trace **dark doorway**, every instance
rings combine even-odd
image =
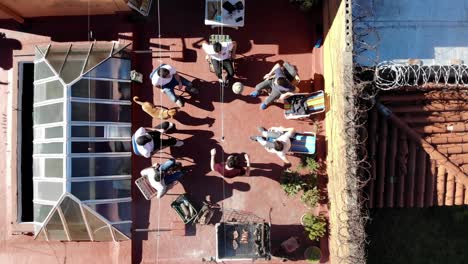
[[[34,80],[34,63],[30,62],[23,62],[19,64],[19,94],[18,119],[18,146],[20,151],[18,156],[20,167],[19,166],[18,191],[18,205],[20,206],[18,211],[20,222],[33,222],[33,143],[33,104],[34,88],[33,84]]]

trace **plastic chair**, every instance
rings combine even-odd
[[[157,191],[151,186],[147,177],[146,176],[142,176],[136,180],[135,179],[135,183],[138,188],[141,192],[145,198],[146,200],[150,200],[157,195]]]
[[[303,132],[301,133],[297,133],[295,134],[293,139],[291,139],[291,147],[289,151],[289,152],[301,154],[311,154],[309,155],[315,154],[316,150],[316,133],[312,132]]]
[[[305,93],[295,94],[289,97],[284,100],[284,115],[286,119],[295,119],[306,118],[312,115],[320,113],[325,111],[325,93],[321,90],[310,94]]]

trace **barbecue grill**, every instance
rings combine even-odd
[[[250,260],[263,259],[268,260],[271,258],[270,249],[270,225],[267,223],[251,223],[229,222],[222,222],[215,225],[216,233],[216,242],[217,246],[216,251],[216,261],[233,260]]]

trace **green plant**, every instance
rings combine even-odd
[[[281,184],[281,186],[288,196],[292,196],[296,194],[303,189],[306,185],[304,181],[304,179],[298,172],[294,171],[289,171],[287,170],[282,173],[280,180]]]
[[[313,214],[309,213],[304,216],[303,222],[305,230],[310,240],[314,241],[318,241],[319,239],[320,238],[324,236],[326,232],[326,225],[327,223],[325,217],[321,216],[314,216]]]
[[[309,247],[305,250],[304,255],[305,259],[310,263],[318,263],[320,260],[321,256],[321,252],[319,248],[315,246],[311,246],[313,247]]]
[[[301,161],[299,165],[299,168],[303,169],[306,168],[309,172],[311,174],[316,174],[319,169],[320,169],[320,164],[314,159],[316,158],[307,155],[303,155],[302,157],[301,155]]]
[[[307,206],[311,208],[315,208],[320,200],[320,193],[317,187],[312,187],[314,188],[308,190],[303,193],[301,197],[301,201]]]
[[[306,11],[307,11],[313,8],[313,7],[321,2],[321,0],[290,0],[291,3],[299,5],[301,10]]]

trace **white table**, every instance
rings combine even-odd
[[[224,5],[225,2],[229,2],[233,5],[240,1],[244,4],[244,9],[240,10],[236,10],[231,14],[228,13],[227,10],[222,7],[220,0],[206,0],[205,9],[205,25],[210,25],[213,27],[229,27],[236,28],[244,26],[245,18],[245,0],[221,0]],[[222,10],[217,12],[221,14],[214,17],[210,18],[208,12],[208,6],[212,3],[216,3],[216,8]],[[243,19],[239,21],[235,20],[239,18]]]

